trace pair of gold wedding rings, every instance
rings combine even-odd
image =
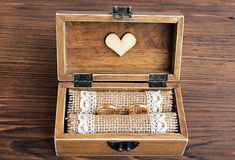
[[[96,109],[96,114],[99,115],[105,115],[116,114],[120,114],[120,112],[116,106],[108,104],[103,104],[99,106]],[[147,105],[136,103],[134,104],[133,104],[129,106],[126,114],[148,114],[149,112],[149,107],[148,109]]]

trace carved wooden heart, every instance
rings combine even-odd
[[[122,56],[130,49],[136,44],[136,39],[134,35],[130,33],[126,33],[122,38],[121,40],[116,34],[112,33],[111,33],[106,37],[105,41],[106,45],[120,56]]]

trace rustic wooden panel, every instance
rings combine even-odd
[[[161,73],[166,72],[170,72],[172,62],[171,55],[173,51],[174,28],[173,24],[165,24],[143,23],[137,22],[133,23],[103,22],[66,22],[66,54],[66,74],[81,73],[113,73],[126,73],[139,74],[159,72]],[[128,32],[131,33],[136,37],[136,45],[124,55],[121,57],[119,56],[105,45],[105,37],[110,33],[116,33],[120,38]]]
[[[42,2],[27,0],[9,0],[7,1],[1,1],[0,12],[0,98],[0,159],[70,159],[77,159],[73,157],[55,157],[53,139],[56,99],[57,86],[56,67],[55,28],[55,12],[58,10],[92,10],[109,11],[113,5],[132,5],[136,11],[144,11],[182,12],[185,16],[185,28],[183,52],[182,67],[182,88],[186,115],[189,133],[189,144],[184,155],[181,159],[220,159],[233,160],[235,156],[235,138],[234,134],[235,128],[235,110],[234,106],[235,102],[235,75],[234,71],[235,65],[234,47],[235,37],[235,5],[234,0],[222,1],[203,0],[195,1],[178,1],[172,0],[160,1],[148,0],[144,2],[139,0],[135,1],[119,1],[119,2],[100,0],[94,1],[83,0],[79,1],[52,1],[46,0]],[[156,157],[120,157],[119,160],[126,159],[159,159]],[[98,159],[102,160],[114,158],[112,157],[79,157],[78,159]],[[175,156],[170,159],[177,159]]]

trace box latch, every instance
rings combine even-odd
[[[166,87],[166,82],[168,78],[168,74],[162,73],[164,74],[149,74],[149,87]]]
[[[122,6],[114,6],[113,9],[112,13],[114,18],[117,19],[121,20],[122,19],[125,17],[131,18],[133,13],[132,12],[132,7],[130,6],[120,7]]]
[[[92,74],[74,74],[74,87],[91,87],[92,85],[93,78]]]

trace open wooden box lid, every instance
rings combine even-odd
[[[63,81],[73,81],[73,75],[76,73],[88,73],[93,74],[93,78],[99,81],[143,81],[148,80],[150,73],[164,73],[168,74],[168,81],[179,80],[180,76],[183,30],[183,15],[179,14],[140,13],[134,13],[131,18],[115,19],[112,14],[108,13],[80,12],[57,12],[56,18],[57,40],[57,58],[58,80]],[[115,33],[120,37],[121,37],[128,32],[132,33],[136,38],[136,45],[121,57],[105,45],[105,38],[110,33]]]

